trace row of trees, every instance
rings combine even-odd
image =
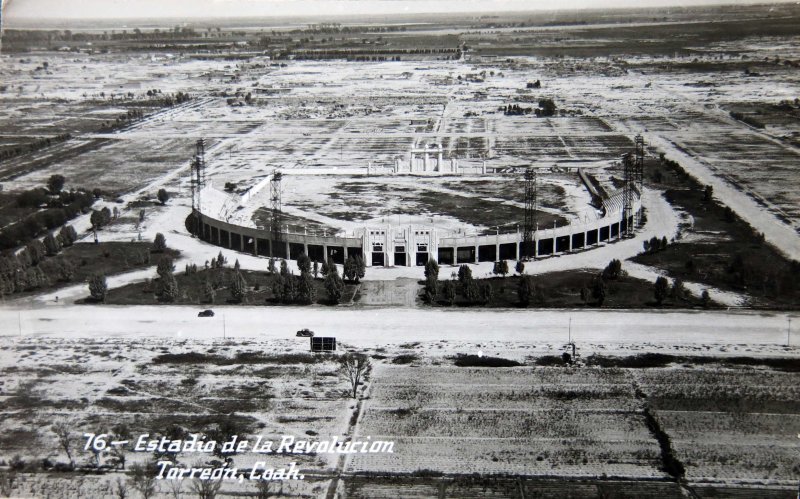
[[[0,150],[0,162],[28,153],[32,153],[50,146],[56,144],[64,142],[72,138],[71,134],[66,133],[52,137],[42,138],[24,145],[19,145],[14,147],[10,147]]]
[[[473,277],[471,269],[466,265],[461,265],[456,275],[457,279],[446,280],[440,285],[438,278],[439,274],[439,266],[437,262],[431,259],[425,264],[425,284],[423,298],[427,303],[432,304],[440,301],[452,307],[459,295],[469,304],[487,304],[492,300],[493,289],[490,283],[486,282],[481,284]]]
[[[348,258],[343,267],[344,278],[339,273],[338,266],[331,258],[320,265],[318,261],[312,261],[306,254],[301,254],[297,260],[299,276],[290,271],[286,260],[270,258],[267,272],[274,277],[269,288],[275,301],[286,304],[313,304],[316,300],[318,291],[314,281],[321,277],[330,303],[339,304],[344,293],[344,279],[356,283],[365,275],[365,264],[362,258],[358,256]],[[214,304],[218,290],[228,288],[232,301],[238,303],[243,302],[250,287],[241,271],[238,259],[232,268],[234,273],[226,282],[225,273],[214,273],[207,275],[202,284],[203,301]],[[205,262],[205,270],[224,269],[227,261],[221,251],[217,257]],[[173,293],[173,286],[171,282],[160,286],[155,290],[163,289],[166,284],[167,293],[165,301],[169,301]],[[190,275],[197,272],[197,265],[186,265],[185,274]],[[159,281],[169,282],[172,278],[166,277],[166,264],[164,265],[165,274],[159,273]],[[253,289],[258,290],[260,285],[256,282]],[[163,301],[165,296],[159,295]]]
[[[644,253],[655,253],[664,250],[668,247],[669,242],[665,236],[660,239],[654,236],[649,240],[643,241],[643,245]]]
[[[0,257],[0,295],[6,295],[33,290],[48,284],[53,278],[67,282],[70,281],[75,271],[75,266],[66,260],[62,260],[56,275],[49,275],[38,266],[46,257],[55,257],[61,252],[62,248],[70,246],[77,240],[78,236],[73,226],[64,226],[57,234],[49,233],[43,240],[33,239],[20,251],[15,254],[9,253]]]
[[[41,235],[46,232],[62,226],[68,221],[87,211],[95,201],[93,194],[81,189],[67,192],[59,191],[54,194],[50,191],[43,188],[37,188],[18,194],[16,202],[19,207],[34,208],[38,210],[26,216],[21,220],[4,228],[0,232],[0,250],[4,250],[18,247]],[[41,209],[42,205],[47,208]]]

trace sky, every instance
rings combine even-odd
[[[376,15],[461,12],[493,12],[539,10],[638,7],[652,7],[676,5],[689,6],[716,4],[735,4],[766,3],[749,0],[484,0],[220,0],[0,0],[3,4],[3,16],[6,21],[23,18],[53,19],[107,18],[222,17],[331,15]]]

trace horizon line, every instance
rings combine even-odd
[[[110,15],[72,16],[73,10],[67,15],[49,10],[46,16],[26,12],[18,16],[15,6],[46,2],[51,0],[35,0],[21,4],[9,1],[3,2],[2,21],[6,28],[19,22],[58,22],[135,20],[201,19],[205,20],[218,19],[231,20],[253,18],[294,18],[303,19],[372,17],[395,18],[412,16],[473,15],[505,15],[517,13],[539,14],[546,13],[566,13],[604,11],[641,11],[671,9],[699,9],[721,7],[767,6],[787,4],[800,4],[797,0],[774,0],[770,1],[756,0],[650,0],[653,4],[645,5],[636,0],[600,0],[607,5],[587,5],[596,2],[592,0],[577,0],[554,7],[517,4],[521,0],[505,0],[501,2],[473,3],[472,8],[459,0],[435,0],[431,2],[421,2],[413,0],[331,0],[291,1],[283,0],[211,0],[215,11],[223,4],[237,3],[236,8],[223,12],[194,11],[161,13],[148,9],[120,14],[116,11]],[[341,8],[342,4],[359,4],[363,7],[374,8],[378,6],[398,8],[406,4],[405,10],[365,11],[354,10],[349,12],[334,11],[310,13],[306,10],[298,12],[298,6],[325,5],[329,8]],[[281,5],[291,7],[291,11],[282,10],[266,13],[260,11],[267,5]],[[240,11],[244,5],[240,1],[255,5],[258,12],[249,13]],[[455,3],[460,10],[448,10]],[[409,11],[409,3],[418,9]],[[161,0],[161,4],[169,4],[170,0]],[[149,3],[155,0],[145,0],[141,3]]]

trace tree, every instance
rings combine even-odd
[[[509,273],[509,269],[507,260],[502,260],[498,262],[497,263],[497,270],[496,274],[498,274],[504,277]]]
[[[286,279],[282,274],[278,274],[276,278],[272,284],[272,292],[276,301],[283,302],[285,281]]]
[[[458,273],[458,279],[459,283],[463,286],[467,280],[472,279],[472,272],[468,265],[464,265],[459,266]]]
[[[317,278],[320,270],[319,267],[319,263],[315,260],[313,263],[312,271],[314,278]]]
[[[240,272],[236,271],[232,280],[230,288],[231,295],[234,301],[240,304],[243,300],[246,292],[246,288],[247,284],[244,278]]]
[[[438,294],[438,281],[435,276],[432,275],[427,277],[424,290],[424,298],[425,302],[431,304],[435,301]]]
[[[708,308],[711,302],[710,295],[708,291],[709,290],[703,290],[702,294],[701,295],[701,301],[702,305],[704,308]]]
[[[226,259],[223,254],[221,250],[218,254],[217,259],[217,268],[222,268],[227,263],[227,259]]]
[[[131,476],[130,478],[133,488],[140,493],[143,499],[149,499],[155,495],[157,490],[156,479],[153,474],[149,473],[146,467],[138,463],[131,466]]]
[[[704,201],[707,203],[712,201],[713,199],[713,186],[710,185],[706,185],[704,191]]]
[[[655,252],[659,251],[660,247],[660,240],[656,237],[654,236],[650,239],[649,244],[649,248],[650,252]]]
[[[481,301],[484,305],[489,303],[493,296],[493,288],[489,282],[484,282],[480,288],[480,295]]]
[[[344,283],[338,273],[336,265],[328,266],[329,270],[325,278],[324,285],[330,300],[334,304],[338,304],[340,301],[343,294],[344,287]]]
[[[283,277],[283,286],[282,301],[285,303],[292,303],[296,301],[298,292],[296,279],[293,274],[288,274]]]
[[[221,487],[222,483],[221,479],[214,480],[212,479],[205,479],[196,478],[191,482],[190,489],[191,491],[196,494],[199,499],[215,499]]]
[[[72,425],[62,421],[54,424],[51,428],[56,435],[60,446],[65,452],[69,460],[70,467],[74,467],[74,460],[71,451],[75,443],[77,438],[72,431]]]
[[[108,225],[111,221],[112,219],[112,215],[111,210],[107,207],[103,207],[100,211],[100,212],[102,219],[102,226]]]
[[[205,280],[203,286],[204,298],[207,303],[214,303],[216,292],[209,280]]]
[[[77,233],[72,225],[66,225],[61,228],[59,234],[59,238],[62,246],[67,247],[72,245],[78,238]]]
[[[298,287],[298,298],[301,303],[307,304],[311,304],[315,301],[316,295],[316,290],[314,286],[314,282],[309,271],[301,274]]]
[[[289,275],[288,263],[284,260],[282,258],[280,265],[280,274],[285,277]]]
[[[371,363],[368,356],[360,353],[348,353],[339,357],[339,374],[349,382],[351,395],[354,400],[357,396],[357,391],[362,378],[367,374],[371,367]]]
[[[127,459],[125,448],[121,446],[112,446],[107,447],[106,453],[108,457],[108,464],[124,471]],[[123,422],[112,427],[111,434],[108,438],[112,441],[130,440],[132,436],[128,427]]]
[[[323,277],[325,277],[328,275],[329,271],[330,270],[327,262],[325,261],[323,261],[321,265],[320,271]]]
[[[180,499],[182,494],[183,480],[167,480],[169,487],[169,493],[173,499]],[[263,483],[268,483],[267,481]]]
[[[117,477],[116,481],[113,482],[111,488],[112,492],[117,499],[126,499],[128,496],[128,485],[126,481],[121,477]]]
[[[587,304],[591,296],[591,290],[586,287],[582,287],[580,291],[580,296],[583,303],[585,305]]]
[[[163,279],[171,275],[175,269],[172,258],[168,256],[162,256],[159,260],[157,267],[157,273],[159,277]]]
[[[607,288],[605,280],[601,278],[597,278],[593,280],[592,291],[592,296],[596,301],[598,306],[602,307],[607,295]]]
[[[356,282],[365,277],[366,265],[364,259],[359,255],[354,257],[356,269]]]
[[[105,276],[102,274],[94,274],[89,280],[88,286],[89,288],[91,298],[96,301],[104,301],[107,293],[107,285]]]
[[[268,499],[271,497],[270,490],[270,481],[258,480],[255,483],[255,495],[256,499]]]
[[[235,261],[233,269],[238,272],[240,269],[240,265],[238,259],[238,257]]]
[[[686,290],[683,282],[680,278],[676,278],[673,282],[672,288],[670,293],[672,298],[676,300],[683,300],[686,295]]]
[[[343,277],[351,282],[354,282],[357,278],[357,273],[358,271],[356,263],[352,256],[347,258],[344,264],[343,269]]]
[[[48,235],[44,238],[43,242],[47,256],[55,256],[61,250],[60,246],[58,242],[52,233],[48,233]]]
[[[654,284],[654,296],[657,303],[660,306],[669,293],[669,283],[667,279],[663,276],[659,276],[656,280]]]
[[[163,205],[164,205],[169,198],[170,197],[168,192],[163,188],[162,188],[158,190],[157,194],[157,198],[159,202]]]
[[[162,278],[161,283],[161,300],[168,302],[174,302],[178,298],[179,294],[179,290],[178,286],[177,281],[174,275],[170,273],[165,277]]]
[[[74,278],[75,272],[75,265],[70,261],[65,259],[61,259],[58,264],[58,280],[65,282],[70,282]]]
[[[60,193],[63,188],[65,181],[65,177],[61,175],[56,174],[50,176],[47,182],[47,187],[51,194],[56,195]]]
[[[30,265],[35,266],[45,257],[46,251],[44,245],[38,239],[34,239],[27,244],[24,252],[25,256],[24,257],[28,259],[30,263]]]
[[[515,266],[515,270],[520,276],[524,273],[525,266],[523,261],[522,260],[518,260]],[[507,261],[506,264],[507,266]]]
[[[268,267],[268,272],[271,274],[277,273],[276,262],[275,258],[271,257],[270,256]]]
[[[424,274],[426,279],[432,276],[436,279],[438,279],[439,271],[439,267],[437,262],[433,259],[429,259],[425,266]]]
[[[297,265],[299,270],[301,274],[308,273],[311,271],[311,261],[309,257],[305,253],[301,253],[297,259]]]
[[[517,291],[518,295],[519,303],[525,307],[529,306],[535,293],[536,286],[532,276],[528,276],[526,275],[521,278],[519,282]]]
[[[442,293],[444,297],[445,302],[451,307],[455,302],[456,296],[456,287],[452,280],[446,280],[442,287]]]
[[[620,260],[616,259],[612,259],[602,272],[602,278],[606,280],[615,280],[619,278],[622,274],[622,265]]]
[[[463,294],[466,299],[469,303],[473,303],[477,302],[480,296],[480,289],[476,280],[470,276],[463,282]]]
[[[159,253],[164,252],[167,247],[165,236],[160,232],[155,235],[153,246],[153,251]]]

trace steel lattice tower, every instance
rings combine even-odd
[[[536,213],[538,206],[538,195],[537,174],[536,169],[532,167],[527,167],[524,174],[525,190],[525,218],[523,228],[523,239],[522,258],[529,259],[535,257],[534,238],[534,233],[537,229],[537,217]]]
[[[192,196],[192,204],[193,212],[197,214],[195,218],[196,224],[195,231],[198,236],[202,237],[202,219],[201,221],[202,214],[201,193],[205,185],[205,143],[204,139],[199,139],[196,143],[196,152],[191,165],[191,177],[190,181]]]
[[[272,216],[271,221],[272,237],[273,243],[270,248],[272,248],[276,242],[280,242],[282,239],[281,229],[282,219],[281,196],[281,184],[282,176],[281,172],[276,170],[273,174],[270,184],[270,193]]]
[[[644,141],[642,135],[637,135],[635,138],[635,154],[634,179],[633,179],[639,195],[642,193],[643,181],[644,146]]]
[[[635,160],[631,153],[626,153],[623,158],[623,200],[622,221],[625,226],[624,235],[629,235],[633,234],[633,224],[630,223],[633,215],[633,204],[635,192],[634,180]]]
[[[191,181],[193,208],[199,212],[201,211],[201,192],[205,185],[205,141],[201,138],[196,143],[196,152],[192,164],[192,176]]]

